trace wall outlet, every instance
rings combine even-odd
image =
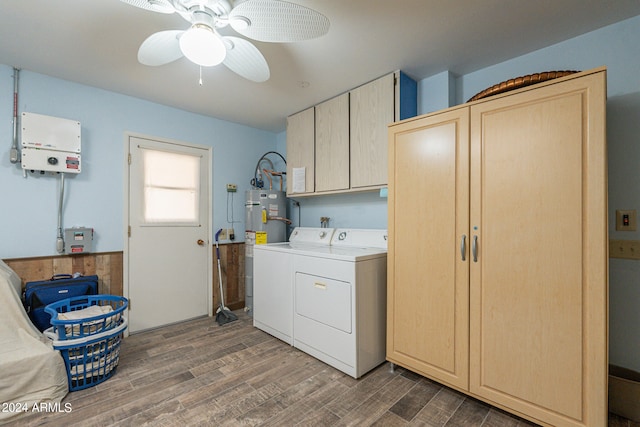
[[[227,192],[236,192],[237,190],[237,185],[235,184],[227,184],[226,186]]]
[[[637,210],[616,210],[616,231],[637,231]]]
[[[233,228],[223,228],[218,237],[218,241],[231,240],[231,241],[235,240],[235,233]]]

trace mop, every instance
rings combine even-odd
[[[229,310],[229,308],[225,306],[224,294],[222,281],[221,268],[219,248],[218,239],[222,229],[219,229],[215,235],[216,254],[217,260],[218,277],[219,281],[220,299],[220,303],[219,307],[216,312],[216,321],[220,326],[237,320],[237,316]]]

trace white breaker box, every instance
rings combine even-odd
[[[21,163],[23,169],[35,171],[81,173],[81,124],[77,121],[24,112],[21,117],[22,154]]]

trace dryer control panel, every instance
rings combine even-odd
[[[335,231],[331,240],[331,246],[336,247],[349,247],[372,248],[376,248],[387,249],[387,230],[381,229],[344,229],[338,228]]]

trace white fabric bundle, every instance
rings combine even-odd
[[[81,320],[86,318],[90,318],[98,316],[102,316],[113,311],[113,308],[109,305],[102,306],[98,305],[93,305],[83,309],[61,313],[58,314],[58,320]],[[104,317],[96,320],[84,322],[79,322],[72,325],[65,326],[65,331],[70,334],[73,331],[74,336],[78,334],[82,325],[84,335],[89,334],[100,330],[109,328],[116,316],[107,316],[106,319]]]

